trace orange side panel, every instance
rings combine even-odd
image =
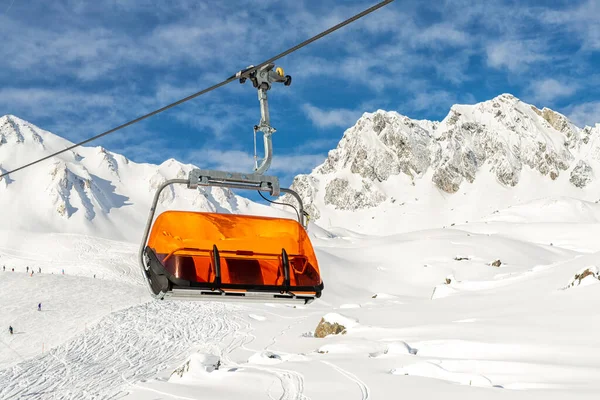
[[[306,232],[297,221],[287,219],[241,215],[175,211],[167,211],[158,216],[153,226],[148,243],[168,270],[177,277],[195,282],[213,282],[215,277],[212,248],[215,244],[219,251],[222,283],[257,285],[283,285],[283,272],[281,264],[281,251],[284,247],[290,258],[290,285],[295,286],[318,286],[321,282],[317,260]]]

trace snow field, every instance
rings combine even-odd
[[[319,230],[313,235],[326,287],[322,299],[308,306],[296,307],[278,304],[241,304],[148,302],[140,304],[136,294],[146,292],[138,283],[136,266],[111,274],[117,260],[105,259],[102,241],[72,236],[73,244],[88,240],[89,263],[72,261],[73,276],[0,272],[0,287],[16,307],[1,317],[23,314],[30,321],[37,312],[31,294],[57,289],[48,296],[68,311],[57,323],[32,324],[16,351],[25,351],[33,339],[48,331],[63,339],[46,354],[31,353],[23,362],[7,349],[1,357],[9,366],[0,370],[0,398],[28,395],[32,398],[223,399],[256,398],[285,399],[372,399],[393,397],[467,399],[529,399],[596,398],[600,388],[600,341],[595,306],[600,300],[597,283],[567,287],[581,271],[598,266],[600,245],[587,237],[598,225],[576,222],[571,209],[563,215],[553,208],[551,223],[537,223],[521,230],[521,222],[488,221],[380,237],[360,235],[341,229],[329,235]],[[321,318],[347,325],[346,334],[317,339],[311,335]],[[30,253],[11,253],[3,249],[0,255],[19,263],[20,257],[36,258]],[[551,246],[538,238],[558,231],[561,239]],[[434,288],[452,288],[452,295],[431,299]],[[37,261],[50,257],[58,246],[49,244]],[[123,244],[122,265],[129,265],[135,245],[128,256]],[[91,271],[106,271],[106,279],[89,278]],[[119,310],[106,310],[111,301],[120,304]],[[490,265],[496,258],[503,261],[499,268]],[[83,315],[73,314],[79,305]],[[84,327],[88,312],[90,327]]]
[[[32,277],[24,272],[0,272],[0,320],[2,324],[0,335],[0,370],[39,355],[80,335],[91,330],[102,317],[134,304],[140,304],[149,300],[144,288],[120,282],[55,274],[35,273]],[[14,334],[10,335],[8,331],[9,324],[14,328]],[[38,302],[42,304],[42,311],[37,311]]]
[[[117,311],[102,319],[91,329],[64,344],[54,348],[45,354],[0,371],[0,398],[22,398],[45,399],[78,398],[99,399],[121,397],[132,383],[153,377],[163,371],[175,369],[198,344],[210,342],[218,343],[226,336],[235,330],[237,326],[229,317],[231,311],[221,304],[204,304],[177,302],[166,303],[149,302]]]

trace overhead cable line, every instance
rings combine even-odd
[[[181,104],[226,85],[240,78],[240,74],[247,75],[261,68],[262,67],[304,47],[319,39],[383,7],[395,0],[385,0],[342,22],[336,25],[269,59],[260,64],[241,71],[221,82],[193,94],[175,102],[144,115],[111,129],[92,137],[61,150],[4,173],[0,175],[0,178],[16,172],[34,165],[63,153],[74,149],[139,122]]]

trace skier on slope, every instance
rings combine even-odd
[[[12,336],[13,332],[13,327],[11,326],[9,326],[9,332]]]
[[[41,311],[41,303],[39,303],[38,306],[38,311]]]
[[[29,272],[29,268],[27,265],[26,270],[28,272]]]

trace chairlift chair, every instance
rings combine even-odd
[[[190,172],[188,179],[173,179],[167,181],[159,187],[154,197],[139,253],[143,275],[153,296],[159,299],[280,302],[307,304],[320,297],[324,286],[320,274],[317,260],[307,232],[307,216],[300,196],[291,189],[280,188],[278,178],[264,175],[272,160],[272,147],[271,136],[276,130],[270,126],[267,99],[267,93],[273,82],[291,84],[291,77],[285,76],[279,67],[274,72],[272,63],[256,70],[248,69],[237,74],[242,84],[249,78],[258,90],[261,107],[261,122],[254,127],[255,140],[258,130],[264,134],[265,158],[259,166],[256,160],[256,139],[255,144],[255,171],[251,174],[195,169]],[[297,220],[259,216],[187,211],[165,211],[154,220],[154,215],[160,195],[166,187],[177,184],[184,185],[191,189],[202,187],[223,187],[237,189],[256,190],[276,197],[283,193],[291,195],[298,203]]]

